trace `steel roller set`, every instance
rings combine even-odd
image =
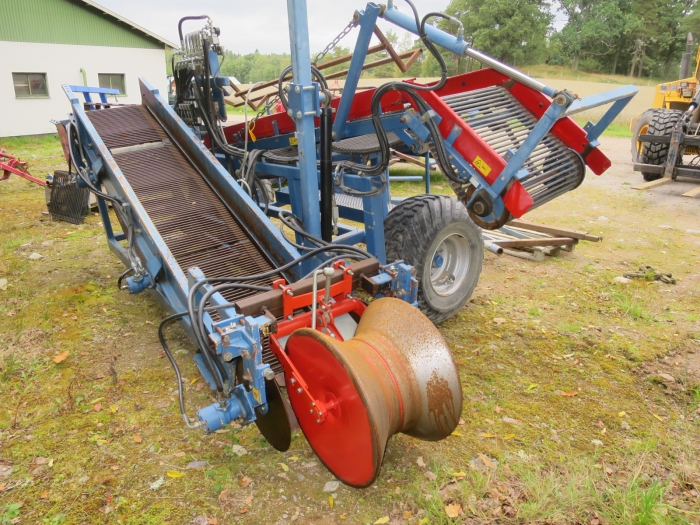
[[[306,0],[287,0],[292,63],[276,84],[282,111],[258,115],[242,124],[226,125],[225,97],[233,92],[228,80],[220,75],[219,30],[207,16],[186,17],[180,21],[181,49],[172,57],[176,97],[172,105],[142,77],[140,106],[107,102],[114,90],[64,85],[72,112],[58,127],[80,183],[96,195],[110,249],[126,266],[118,284],[132,293],[150,292],[170,315],[159,326],[160,341],[176,373],[183,421],[194,432],[212,432],[230,423],[255,424],[273,448],[287,451],[297,422],[319,459],[340,481],[355,487],[367,487],[378,477],[388,440],[398,431],[429,442],[450,436],[463,412],[460,376],[448,345],[434,324],[452,317],[465,305],[477,284],[484,254],[480,228],[493,229],[579,186],[587,168],[600,176],[611,164],[598,147],[598,137],[637,92],[632,85],[582,100],[570,92],[555,90],[469,47],[460,27],[454,36],[427,23],[442,19],[457,21],[442,13],[420,14],[410,1],[370,4],[355,12],[348,30],[359,32],[341,96],[333,96],[319,64],[310,63]],[[442,78],[426,85],[410,79],[360,91],[358,84],[379,17],[417,35],[442,67]],[[432,156],[457,196],[423,194],[401,200],[391,198],[388,167],[392,149],[411,156]],[[179,370],[163,333],[168,323],[178,323],[196,345],[195,363],[218,401],[188,416]],[[480,62],[484,68],[450,78],[438,47]],[[609,102],[613,104],[599,121],[581,128],[569,116]]]

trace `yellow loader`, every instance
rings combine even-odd
[[[656,91],[652,107],[631,122],[632,135],[632,156],[634,170],[641,172],[646,183],[637,188],[646,189],[674,181],[678,176],[700,180],[700,123],[700,91],[698,87],[700,79],[700,48],[697,56],[694,76],[688,77],[693,46],[692,34],[688,33],[686,50],[681,63],[681,75],[682,79],[658,85]],[[692,160],[684,165],[684,155],[693,155]],[[699,189],[690,191],[692,197],[700,193]]]

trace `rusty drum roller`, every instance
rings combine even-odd
[[[318,331],[307,328],[298,329],[290,336],[286,346],[287,354],[300,374],[304,377],[313,396],[324,403],[327,411],[325,420],[320,420],[303,402],[300,396],[289,396],[302,429],[312,447],[325,466],[339,479],[350,486],[367,487],[378,477],[388,439],[399,431],[422,440],[436,441],[449,436],[458,424],[462,408],[462,393],[458,371],[447,344],[435,326],[416,308],[403,301],[391,298],[382,298],[371,303],[362,315],[355,335],[352,339],[342,342]]]

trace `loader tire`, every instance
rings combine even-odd
[[[441,195],[419,195],[405,200],[391,210],[384,222],[387,261],[402,260],[416,268],[419,285],[418,296],[418,307],[435,324],[454,316],[471,296],[477,284],[481,272],[483,259],[483,244],[480,230],[472,221],[464,205],[452,197]]]
[[[637,136],[645,134],[670,137],[674,127],[683,115],[683,111],[662,109],[651,109],[643,113],[639,119],[632,140],[632,157],[634,162],[639,163],[657,165],[664,165],[668,154],[669,144],[646,142],[637,142]],[[641,172],[645,181],[652,181],[661,178],[662,174],[657,173]],[[682,159],[683,150],[679,151],[679,163]]]

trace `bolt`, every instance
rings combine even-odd
[[[301,389],[303,388],[297,388],[297,393],[300,394],[301,394],[303,390]]]
[[[247,350],[243,350],[242,352],[242,356],[244,359],[248,359],[250,358],[250,354]]]
[[[290,380],[290,382],[293,386],[296,383],[296,379],[292,377]]]
[[[293,296],[293,294],[292,290],[288,289],[285,293],[289,296]]]
[[[314,413],[313,409],[310,409],[310,414],[314,415],[312,414]]]
[[[296,85],[298,86],[295,86],[295,91],[296,93],[300,93],[300,86]]]
[[[268,368],[264,370],[262,374],[265,379],[267,380],[271,380],[273,379],[275,375],[273,370],[269,368]]]
[[[233,358],[233,357],[232,353],[228,352],[224,354],[223,355],[223,359],[228,362],[229,360],[230,362]]]
[[[321,424],[321,419],[318,419],[316,420],[317,424]]]
[[[292,109],[288,109],[287,112],[288,116],[291,117],[293,116],[293,111]]]
[[[302,113],[301,111],[297,111],[296,116],[297,119],[301,119],[302,117]]]
[[[311,402],[311,406],[313,407],[317,406],[315,404],[315,402]]]

